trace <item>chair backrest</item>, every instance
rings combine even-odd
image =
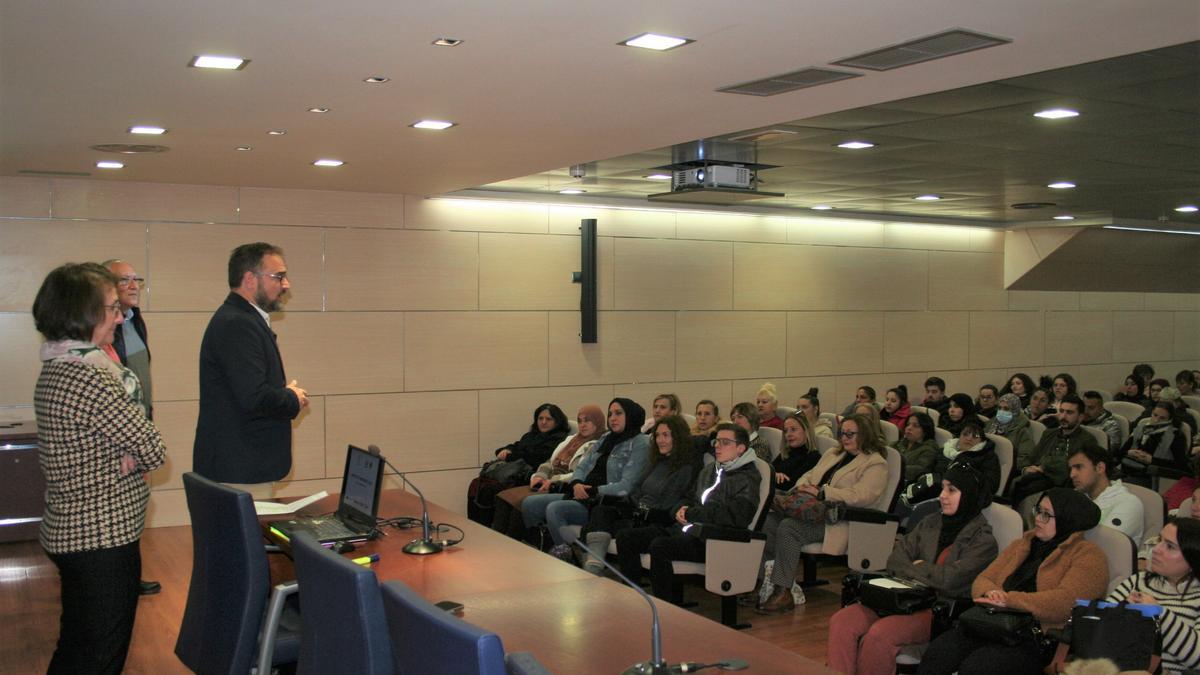
[[[1190,424],[1190,431],[1194,432],[1198,428],[1200,428],[1200,411],[1194,408],[1190,408],[1186,410],[1192,421]],[[1191,443],[1191,437],[1189,434],[1189,444]]]
[[[1032,439],[1035,446],[1039,444],[1042,437],[1046,430],[1046,427],[1044,423],[1030,419],[1030,426]]]
[[[836,438],[825,436],[816,436],[817,448],[822,455],[830,450],[840,446],[840,442]]]
[[[758,434],[766,440],[771,451],[772,460],[779,455],[782,447],[783,439],[782,430],[770,427],[759,427]]]
[[[1022,536],[1023,530],[1023,524],[1021,516],[1011,507],[993,502],[987,507],[982,512],[991,528],[999,550],[1002,551],[1014,541]]]
[[[1097,441],[1100,447],[1107,450],[1109,447],[1109,441],[1108,436],[1101,428],[1084,424],[1079,424],[1080,428],[1094,437]]]
[[[781,419],[785,419],[793,415],[797,412],[797,409],[789,406],[781,406],[777,406],[776,412],[776,416]]]
[[[880,498],[871,508],[891,513],[903,474],[903,464],[902,455],[894,448],[890,446],[885,448],[888,470],[888,475],[885,489]]]
[[[382,584],[382,597],[391,643],[395,672],[400,674],[453,673],[457,675],[505,675],[506,670],[503,645],[499,636],[471,624],[433,605],[400,581],[390,581]]]
[[[1007,482],[1015,460],[1014,455],[1014,449],[1011,442],[1006,438],[1000,435],[992,433],[985,434],[988,439],[992,440],[995,445],[995,451],[999,460],[1000,466],[1000,482],[995,494],[999,495],[1002,494]]]
[[[579,433],[578,421],[574,420],[568,420],[569,428],[570,430],[570,434],[574,435]]]
[[[922,412],[930,416],[936,428],[936,426],[940,419],[940,413],[938,410],[924,406],[915,405],[911,407],[912,412]]]
[[[1123,482],[1124,487],[1141,501],[1143,506],[1143,540],[1135,543],[1139,546],[1145,541],[1160,534],[1166,518],[1166,503],[1164,497],[1157,492],[1148,488],[1128,482]]]
[[[892,445],[899,441],[899,428],[892,422],[880,420],[880,424],[885,444],[888,445]]]
[[[772,487],[774,480],[774,472],[772,466],[760,458],[755,458],[755,465],[760,474],[760,491],[758,507],[753,518],[750,523],[749,528],[753,530],[757,530],[759,525],[759,521],[763,514],[770,496]]]
[[[835,433],[838,428],[838,416],[834,413],[828,412],[824,412],[819,415],[820,420],[821,419],[827,420],[835,431]]]
[[[308,532],[298,532],[291,540],[296,576],[300,585],[302,626],[298,673],[328,673],[341,672],[385,675],[393,672],[392,656],[378,580],[373,571],[325,548]]]
[[[1128,536],[1119,531],[1104,525],[1099,525],[1085,532],[1085,538],[1100,547],[1107,559],[1109,572],[1109,577],[1107,593],[1111,593],[1118,584],[1137,570],[1136,556],[1137,548]]]
[[[1130,433],[1130,420],[1120,414],[1113,413],[1113,419],[1117,422],[1119,429],[1119,443],[1118,448],[1110,448],[1110,450],[1116,450],[1128,440]]]
[[[1190,497],[1182,501],[1176,511],[1176,517],[1183,518],[1191,518],[1191,510],[1194,498]]]
[[[953,434],[949,431],[938,426],[935,430],[935,441],[939,449],[943,448],[946,443],[954,438]]]
[[[1142,405],[1127,401],[1108,401],[1103,404],[1104,408],[1116,415],[1123,416],[1129,423],[1137,419],[1144,413],[1145,409]]]
[[[191,523],[193,546],[192,576],[175,652],[184,665],[196,673],[248,673],[257,655],[258,636],[270,588],[269,572],[263,537],[250,494],[209,480],[192,471],[182,475]]]
[[[681,417],[685,420],[690,428],[694,428],[696,424],[696,419],[694,415],[686,413],[681,413]]]
[[[1200,395],[1181,395],[1181,400],[1188,404],[1191,409],[1200,409]]]

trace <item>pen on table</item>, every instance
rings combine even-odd
[[[369,566],[373,563],[378,562],[380,558],[379,554],[374,553],[372,554],[352,559],[354,563],[365,566]]]
[[[272,526],[270,527],[270,531],[279,537],[286,541],[290,541],[289,537],[281,531],[276,528]]]

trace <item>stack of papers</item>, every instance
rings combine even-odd
[[[327,491],[320,491],[320,492],[293,502],[285,503],[255,501],[254,503],[256,514],[260,516],[273,515],[284,515],[293,513],[328,496]]]

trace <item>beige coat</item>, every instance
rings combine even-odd
[[[888,470],[887,460],[883,454],[860,455],[836,472],[825,488],[825,499],[842,502],[851,507],[874,508],[887,486]],[[848,522],[826,526],[822,553],[830,555],[844,555],[847,551],[849,531]],[[832,450],[823,455],[817,465],[798,479],[796,485],[816,485],[828,470],[842,459],[843,453]]]

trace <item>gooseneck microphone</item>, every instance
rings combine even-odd
[[[573,543],[588,555],[596,559],[605,567],[614,573],[626,584],[633,589],[647,601],[652,611],[652,660],[648,662],[640,662],[623,671],[623,675],[667,675],[672,673],[672,668],[663,661],[661,645],[661,625],[656,606],[652,598],[637,584],[631,581],[616,568],[601,556],[597,556],[581,542],[577,538]],[[673,672],[681,672],[677,668]]]
[[[432,539],[431,534],[431,522],[428,514],[427,503],[419,488],[383,456],[378,446],[372,444],[367,447],[370,453],[379,457],[398,476],[415,491],[420,500],[422,509],[422,538],[414,540],[402,548],[402,552],[418,555],[426,555],[443,551],[443,546]]]

